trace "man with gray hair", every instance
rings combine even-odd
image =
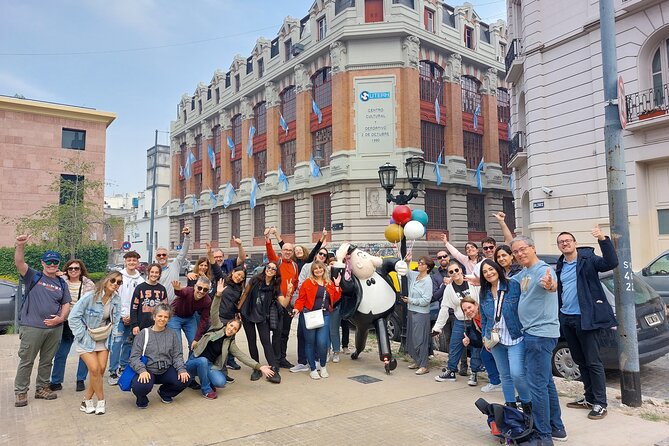
[[[522,326],[525,355],[526,375],[530,389],[532,402],[531,410],[538,437],[533,445],[553,445],[553,440],[566,441],[567,435],[562,421],[557,391],[553,380],[551,362],[552,352],[560,335],[558,316],[557,278],[554,271],[549,265],[537,257],[534,241],[527,236],[518,236],[511,241],[512,254],[523,269],[510,279],[519,283],[521,291],[518,307],[518,315]]]
[[[181,249],[176,257],[172,262],[168,262],[168,250],[163,247],[159,247],[156,251],[156,262],[162,267],[162,272],[159,281],[167,290],[168,302],[171,305],[175,298],[175,290],[171,283],[179,280],[180,271],[188,253],[190,244],[190,230],[187,225],[182,229],[183,241],[181,247]]]
[[[209,295],[212,284],[207,277],[201,276],[193,287],[183,287],[181,283],[177,280],[172,282],[175,292],[175,298],[172,304],[174,313],[168,322],[168,327],[180,335],[182,330],[186,336],[189,348],[189,356],[196,343],[206,331],[209,323],[212,300]],[[197,316],[199,312],[199,323]]]

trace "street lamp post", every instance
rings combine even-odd
[[[400,190],[397,195],[393,195],[392,191],[395,186],[397,177],[397,168],[393,165],[387,162],[378,169],[380,184],[386,192],[386,201],[389,203],[394,203],[398,205],[405,205],[418,196],[418,186],[422,183],[424,174],[425,164],[424,158],[419,156],[412,156],[406,159],[405,166],[408,181],[411,185],[411,189],[408,194],[404,190]],[[400,300],[402,311],[402,320],[400,352],[406,352],[406,336],[408,312],[407,304]],[[408,296],[408,281],[406,276],[400,277],[401,289],[401,295]],[[407,252],[406,239],[403,234],[401,239],[400,248],[400,253],[403,260],[406,256]]]

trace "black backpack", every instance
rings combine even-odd
[[[31,282],[26,286],[26,291],[23,297],[19,311],[19,322],[20,320],[20,316],[22,312],[23,307],[26,303],[28,299],[30,291],[35,287],[44,274],[40,271],[33,275]],[[61,276],[57,276],[59,280],[61,287],[63,297],[68,284],[65,281]],[[83,281],[82,286],[83,288]]]
[[[485,399],[481,398],[475,402],[476,407],[487,417],[487,422],[493,436],[499,437],[504,444],[511,445],[521,445],[528,441],[534,436],[535,430],[533,426],[533,420],[531,416],[524,413],[516,408],[496,403],[488,403]]]

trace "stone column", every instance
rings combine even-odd
[[[353,113],[350,113],[355,103],[355,98],[352,98],[353,85],[352,74],[345,71],[347,60],[347,49],[345,43],[338,41],[331,43],[330,50],[332,85],[332,147],[333,153],[338,151],[355,149],[355,138],[352,130],[353,126]]]
[[[213,135],[211,125],[208,121],[202,121],[201,126],[202,152],[202,192],[201,196],[208,196],[213,187],[214,172],[211,166],[211,162],[209,158],[208,149],[213,143]]]
[[[265,181],[265,185],[276,184],[275,169],[278,165],[280,161],[280,146],[278,141],[279,131],[283,131],[280,127],[279,123],[280,119],[280,101],[278,93],[278,88],[274,82],[266,82],[265,87],[266,117],[266,145],[267,173]],[[285,170],[286,166],[281,167]]]
[[[446,69],[444,73],[444,104],[446,108],[445,153],[445,157],[450,156],[455,156],[464,157],[463,138],[462,113],[461,75],[462,73],[461,56],[458,54],[452,54],[448,59],[446,63]]]
[[[312,138],[310,128],[312,109],[312,88],[311,79],[304,64],[299,64],[294,67],[295,74],[296,100],[296,163],[306,162],[310,160],[312,149]]]
[[[232,137],[232,129],[230,116],[230,112],[224,109],[220,114],[219,121],[221,128],[221,185],[224,186],[229,180],[230,182],[232,177],[231,166],[231,152],[227,142],[228,137]]]
[[[484,123],[483,145],[484,149],[484,159],[486,163],[492,163],[499,164],[500,160],[499,153],[499,137],[498,126],[497,103],[497,75],[495,69],[491,68],[484,74],[483,84],[481,88],[482,97],[481,110]]]
[[[187,162],[188,156],[194,151],[195,145],[195,135],[193,129],[188,129],[186,132],[186,148],[187,152],[184,157]],[[195,188],[195,179],[192,173],[193,169],[191,167],[191,178],[188,180],[183,180],[186,181],[186,196],[194,194]],[[184,167],[185,170],[185,164]]]
[[[241,147],[242,153],[241,157],[242,161],[242,179],[249,178],[254,175],[253,168],[253,159],[247,155],[247,148],[249,140],[249,130],[252,124],[254,116],[253,110],[249,98],[245,97],[241,99],[242,127],[242,142]]]

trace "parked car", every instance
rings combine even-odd
[[[667,315],[669,315],[669,250],[667,250],[653,260],[636,275],[657,292],[662,298],[667,308]]]
[[[182,266],[180,270],[180,275],[182,276],[186,276],[186,275],[194,270],[194,265],[192,261],[187,259],[186,259],[182,262]]]
[[[15,301],[17,293],[18,285],[12,282],[4,280],[0,280],[0,333],[4,332],[8,326],[14,323]]]

